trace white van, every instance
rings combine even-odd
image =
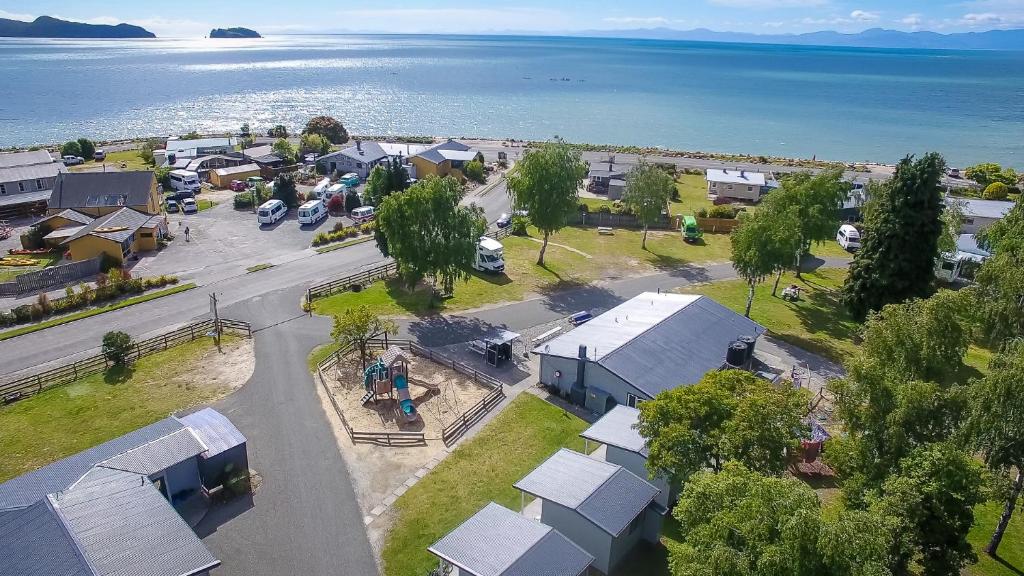
[[[371,206],[362,206],[355,209],[350,213],[350,216],[355,222],[360,223],[375,219],[375,208]]]
[[[503,257],[503,246],[499,241],[483,235],[479,240],[474,261],[473,268],[479,271],[494,273],[500,273],[504,272],[505,264]]]
[[[201,186],[197,172],[195,172],[179,169],[169,172],[169,179],[171,190],[199,193],[201,190]]]
[[[851,252],[855,251],[861,247],[861,239],[859,231],[853,226],[848,224],[845,224],[840,227],[836,237],[837,242],[846,250]]]
[[[338,183],[325,189],[321,197],[325,204],[334,196],[339,196],[344,199],[347,192],[347,187],[343,184]]]
[[[261,224],[271,224],[275,223],[287,214],[287,207],[280,199],[271,199],[259,206],[258,213],[258,222]]]
[[[311,200],[301,205],[298,209],[298,222],[300,225],[310,225],[318,222],[327,216],[327,208],[321,200]]]
[[[323,198],[324,194],[331,185],[331,182],[329,178],[324,178],[314,187],[313,192],[317,198]]]

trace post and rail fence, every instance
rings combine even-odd
[[[105,371],[111,364],[104,355],[101,354],[56,367],[43,370],[0,383],[0,399],[6,404],[35,395],[47,389],[67,384],[86,376]],[[135,342],[128,358],[129,362],[133,362],[141,358],[208,335],[212,332],[232,332],[251,338],[251,327],[248,322],[226,319],[220,319],[218,323],[210,318],[189,324],[163,334]]]

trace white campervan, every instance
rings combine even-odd
[[[179,169],[170,172],[168,177],[171,189],[177,191],[183,191],[197,193],[201,192],[201,186],[197,172]]]
[[[494,273],[500,273],[504,272],[505,264],[503,257],[503,246],[499,241],[483,235],[479,240],[474,261],[473,268],[479,271]]]
[[[331,185],[331,182],[329,178],[324,178],[314,187],[313,192],[317,198],[323,198],[324,194]]]
[[[315,224],[327,216],[327,208],[321,200],[311,200],[301,205],[298,210],[298,214],[297,218],[300,225],[308,225]]]
[[[334,196],[340,196],[343,200],[347,192],[347,187],[343,184],[339,183],[328,187],[323,191],[321,198],[325,204]]]
[[[287,214],[287,207],[280,199],[272,199],[260,205],[257,214],[259,224],[271,224],[275,223]]]
[[[363,206],[354,209],[350,214],[350,216],[355,222],[360,223],[374,219],[375,215],[375,208],[371,206]]]
[[[840,227],[836,237],[837,242],[847,251],[855,251],[861,247],[861,239],[859,231],[853,226],[848,224],[845,224]]]

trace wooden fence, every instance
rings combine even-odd
[[[638,220],[636,216],[631,214],[617,214],[595,211],[589,212],[579,212],[569,218],[568,223],[572,225],[594,226],[620,228],[642,228],[642,224]],[[649,229],[673,229],[678,227],[675,219],[665,215],[661,215],[658,220],[650,225]]]
[[[371,348],[385,349],[393,345],[408,350],[414,354],[471,377],[477,382],[492,388],[491,392],[483,399],[442,429],[442,439],[447,446],[451,446],[475,424],[504,399],[505,395],[501,381],[464,364],[422,346],[409,340],[382,339],[373,339],[370,343]],[[349,352],[352,348],[346,348],[335,352],[318,365],[317,376],[350,438],[354,443],[361,442],[390,446],[405,446],[426,445],[426,439],[423,433],[415,432],[368,432],[353,429],[347,421],[341,408],[330,389],[324,376],[324,371],[340,362],[343,355]]]
[[[100,257],[49,267],[40,270],[19,275],[11,282],[0,283],[0,296],[11,297],[68,283],[96,274],[100,271]]]
[[[46,389],[70,383],[80,378],[104,371],[110,367],[110,362],[101,354],[60,366],[40,371],[8,381],[0,383],[0,398],[6,404],[34,395]],[[205,336],[216,329],[215,322],[211,319],[197,322],[148,339],[135,342],[128,361],[133,362],[141,358]],[[220,319],[220,328],[221,332],[232,332],[251,337],[251,328],[248,322],[225,319]]]
[[[316,299],[325,297],[335,293],[349,289],[352,285],[363,285],[372,281],[389,277],[397,273],[397,264],[390,262],[357,273],[333,280],[310,286],[307,290],[306,297],[306,302],[311,303]]]
[[[697,224],[702,231],[710,233],[730,233],[739,226],[741,220],[735,219],[707,218],[697,218]]]

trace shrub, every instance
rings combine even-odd
[[[362,224],[360,227],[360,232],[363,234],[372,234],[375,229],[375,225],[373,221]]]
[[[340,195],[336,195],[331,197],[327,204],[328,212],[334,214],[339,214],[344,208],[345,202]]]
[[[511,234],[519,236],[526,236],[528,232],[529,219],[524,216],[516,216],[512,218],[511,227]]]
[[[603,213],[611,213],[612,211],[611,206],[610,206],[606,204],[603,204],[598,207],[598,212]]]
[[[344,208],[346,212],[350,213],[354,210],[362,205],[358,194],[355,189],[349,189],[345,196],[345,201]]]
[[[283,125],[279,124],[268,130],[267,136],[273,138],[288,138],[288,129]]]
[[[102,341],[102,353],[106,359],[115,365],[126,365],[133,345],[132,337],[126,333],[118,331],[112,331],[105,334]]]
[[[473,160],[465,164],[463,172],[468,179],[479,183],[483,183],[486,181],[486,177],[483,163],[477,160]]]
[[[92,159],[96,150],[95,144],[90,140],[84,137],[78,139],[77,142],[79,145],[81,153],[80,155],[87,159]]]
[[[40,308],[44,315],[48,315],[52,313],[53,307],[48,296],[44,291],[38,295],[37,300],[37,304]]]
[[[342,231],[345,227],[345,223],[341,221],[337,221],[334,225],[332,229],[333,232],[338,232]]]
[[[0,326],[10,326],[15,323],[15,319],[14,314],[10,311],[0,311]]]
[[[33,303],[30,307],[29,311],[31,320],[36,321],[43,319],[44,314],[43,308],[37,303]]]
[[[119,268],[121,265],[121,261],[108,253],[104,252],[101,258],[100,266],[101,272],[108,272],[114,268]]]
[[[708,211],[707,209],[702,207],[696,211],[695,216],[698,218],[707,218],[708,216]]]
[[[233,202],[234,209],[250,209],[253,205],[253,195],[248,192],[243,192],[234,195]]]
[[[590,207],[587,203],[583,202],[579,202],[577,207],[579,212],[584,213],[589,213],[590,211]]]
[[[986,187],[982,195],[982,198],[988,200],[1005,200],[1008,196],[1010,187],[1004,183],[1000,182],[993,182]]]
[[[732,205],[718,205],[712,207],[707,213],[709,218],[728,219],[733,219],[736,217],[737,211]]]
[[[15,308],[11,311],[13,314],[17,323],[21,323],[28,322],[31,318],[31,306],[25,304],[19,306]]]
[[[80,144],[76,141],[69,141],[61,146],[60,152],[62,156],[82,156],[82,150]]]

